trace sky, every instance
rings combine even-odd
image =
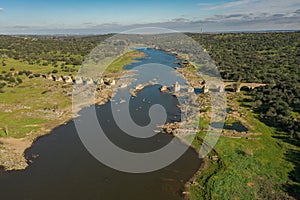
[[[86,34],[115,33],[141,27],[156,27],[167,28],[183,32],[217,32],[240,31],[279,30],[300,30],[300,0],[188,0],[110,0],[106,1],[98,0],[4,0],[0,1],[0,34]]]

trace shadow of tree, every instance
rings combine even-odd
[[[285,155],[285,159],[294,165],[294,167],[293,171],[289,172],[289,181],[284,185],[283,186],[284,191],[288,193],[290,196],[295,198],[296,199],[300,199],[300,150],[293,149],[289,148],[291,149],[288,149]],[[297,138],[292,138],[287,132],[286,135],[273,135],[272,137],[282,141],[285,143],[298,147],[300,146],[300,140]],[[274,127],[277,133],[281,132],[285,132],[284,127],[279,126],[279,125],[262,118],[259,117],[260,112],[257,110],[253,110],[254,113],[258,114],[257,119],[261,122],[267,125],[267,126]],[[241,106],[246,108],[250,107],[242,103],[241,104]],[[246,99],[244,99],[241,102],[242,102]]]
[[[212,127],[220,129],[233,130],[237,131],[238,132],[245,132],[249,130],[242,124],[238,122],[235,122],[231,124],[227,124],[227,123],[224,124],[220,122],[212,122],[211,125]]]
[[[289,181],[284,185],[284,189],[288,194],[296,199],[300,199],[300,151],[298,150],[292,149],[288,149],[285,155],[285,159],[290,162],[294,165],[294,170],[289,173],[289,177],[290,181]],[[281,140],[286,143],[288,143],[295,146],[299,146],[300,145],[300,141],[297,139],[292,138],[288,136],[273,136],[273,137]]]
[[[293,171],[289,173],[289,178],[294,182],[290,183],[287,183],[285,187],[286,190],[289,194],[297,199],[300,199],[300,151],[290,150],[287,153],[287,160],[288,160],[293,163],[295,168],[294,169]]]

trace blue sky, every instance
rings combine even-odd
[[[225,31],[275,29],[277,30],[300,29],[299,23],[300,19],[300,0],[234,0],[207,0],[203,1],[199,0],[112,0],[107,1],[95,0],[9,0],[7,1],[0,1],[0,33],[40,33],[44,32],[71,33],[82,32],[87,33],[91,32],[99,33],[123,31],[132,28],[148,26],[153,26],[169,28],[181,31],[200,31],[202,27],[206,31]]]

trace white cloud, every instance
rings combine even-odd
[[[299,30],[300,28],[299,20],[300,20],[300,0],[236,0],[231,2],[202,4],[199,5],[201,10],[212,11],[214,12],[214,15],[198,21],[198,24],[215,29],[223,30],[226,28],[233,30],[241,30],[250,29],[254,30],[267,29],[274,29],[278,30],[287,29],[293,30],[295,29]]]
[[[250,3],[256,1],[254,0],[241,0],[237,1],[229,2],[219,4],[209,3],[203,3],[197,4],[202,7],[204,7],[201,9],[206,10],[221,10],[228,9],[249,4]]]
[[[231,13],[271,13],[269,14],[276,13],[284,13],[293,11],[300,7],[300,1],[298,0],[284,0],[286,1],[278,0],[235,0],[237,1],[230,2],[226,2],[218,4],[211,3],[209,4],[199,4],[201,10],[208,10],[213,11],[211,10],[218,11],[224,13],[224,12]]]
[[[0,8],[0,11],[3,11],[4,9],[5,8]]]

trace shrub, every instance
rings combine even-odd
[[[6,85],[6,83],[2,82],[0,84],[0,89],[4,88]]]
[[[19,77],[17,77],[17,82],[21,84],[23,82],[21,78]]]
[[[42,66],[43,65],[44,66],[48,66],[48,62],[43,62]]]
[[[17,82],[16,81],[14,77],[10,77],[9,80],[9,82],[13,83]]]
[[[32,74],[32,72],[30,71],[25,71],[24,69],[24,71],[27,77],[28,76]]]

